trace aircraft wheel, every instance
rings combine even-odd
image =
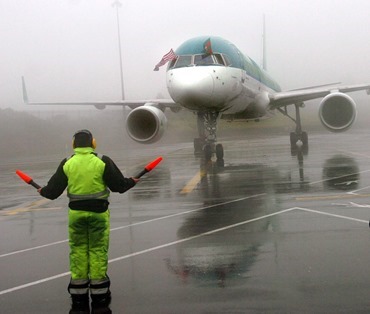
[[[206,162],[211,160],[212,156],[212,148],[210,144],[206,144],[203,149],[204,153],[205,160]]]
[[[297,156],[298,154],[298,148],[295,146],[296,147],[292,146],[291,149],[291,156]]]
[[[224,167],[224,159],[217,159],[216,162],[217,167],[222,168]]]
[[[202,151],[202,140],[199,138],[194,138],[194,153],[195,155],[199,155]]]
[[[224,150],[222,144],[217,144],[216,147],[216,158],[219,159],[223,159],[224,155]]]
[[[308,137],[307,132],[302,132],[301,136],[301,140],[303,144],[304,145],[308,145]]]
[[[224,154],[224,150],[222,144],[217,144],[215,149],[216,151],[216,158],[217,158],[216,162],[217,166],[221,168],[224,167],[224,158],[223,160]]]
[[[295,132],[291,132],[290,135],[290,141],[291,147],[292,149],[296,147],[296,144],[298,140],[298,136]]]
[[[308,153],[308,136],[306,132],[302,132],[301,138],[302,144],[302,153],[305,155],[309,154]]]

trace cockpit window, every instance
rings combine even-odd
[[[206,54],[188,55],[181,55],[176,58],[177,59],[172,60],[169,66],[169,69],[174,68],[178,68],[192,66],[216,65],[226,66],[230,66],[231,63],[230,63],[229,59],[225,54],[215,53],[211,55]]]
[[[172,59],[168,66],[169,69],[173,68],[178,58],[173,58],[175,59]]]
[[[185,55],[181,56],[178,56],[177,61],[175,64],[175,68],[186,67],[191,65],[192,63],[192,56],[190,55]]]
[[[209,55],[204,54],[200,55],[195,55],[194,58],[194,64],[197,65],[211,65],[215,64],[215,62],[212,55]]]
[[[225,64],[225,66],[230,66],[232,64],[228,56],[224,54],[222,54],[223,59]],[[221,55],[220,56],[221,58]]]
[[[225,65],[225,63],[221,55],[222,54],[215,54],[214,57],[217,63],[217,64],[224,65]]]

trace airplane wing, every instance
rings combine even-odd
[[[103,109],[107,106],[126,106],[132,109],[142,106],[146,105],[150,105],[158,107],[165,107],[172,108],[177,109],[175,108],[180,108],[180,105],[176,104],[173,100],[169,99],[150,99],[146,100],[136,100],[132,101],[128,100],[112,101],[91,101],[77,102],[79,101],[73,102],[33,102],[25,101],[26,104],[33,105],[70,105],[74,106],[81,105],[89,105],[97,107],[99,109]]]
[[[274,93],[269,95],[270,101],[270,107],[273,109],[285,106],[319,98],[324,97],[329,94],[335,92],[345,93],[363,90],[366,90],[370,96],[370,84],[359,84],[355,85],[343,86],[345,85],[337,86],[334,85],[330,86],[326,85],[321,87],[303,89],[281,92]]]
[[[79,105],[89,105],[94,106],[98,109],[103,109],[107,106],[126,106],[132,109],[145,105],[149,105],[160,108],[160,109],[169,108],[174,111],[181,109],[180,105],[175,103],[172,99],[157,99],[135,100],[129,100],[107,101],[86,101],[80,102],[82,101],[54,102],[30,102],[27,93],[25,81],[22,76],[23,101],[27,104],[32,105],[70,105],[74,106]]]

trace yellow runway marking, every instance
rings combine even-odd
[[[1,210],[0,208],[0,216],[7,216],[16,215],[22,213],[34,211],[51,210],[58,210],[63,208],[61,207],[39,207],[51,202],[51,199],[42,198],[41,199],[34,201],[31,202],[23,207],[20,207],[8,210]],[[64,192],[63,191],[62,195],[66,195],[68,193]]]
[[[2,216],[10,216],[17,215],[21,213],[40,211],[53,210],[59,210],[63,208],[61,207],[47,207],[43,208],[19,208],[8,211],[6,211],[0,214]]]
[[[14,209],[8,210],[0,211],[0,216],[11,216],[23,213],[34,211],[53,210],[61,209],[61,207],[40,207],[50,202],[50,200],[48,199],[42,199],[35,201],[31,202],[23,207],[19,207]]]
[[[35,201],[31,202],[29,206],[26,207],[31,207],[40,206],[45,204],[51,201],[48,199],[42,199]]]
[[[191,193],[194,189],[199,183],[202,178],[206,175],[206,171],[200,170],[185,186],[181,191],[180,194],[182,195]]]

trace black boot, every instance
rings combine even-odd
[[[109,307],[111,300],[111,293],[108,289],[108,292],[103,294],[91,294],[92,301],[91,305],[92,309],[91,313],[98,314],[105,314],[112,313],[112,312]]]
[[[88,294],[76,295],[72,294],[71,296],[72,300],[72,305],[69,314],[88,314],[90,313],[89,298]]]

